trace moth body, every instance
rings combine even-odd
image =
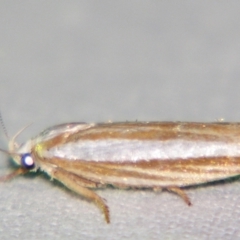
[[[110,221],[108,208],[104,200],[90,189],[111,186],[120,188],[136,188],[166,189],[174,192],[181,196],[186,203],[190,205],[190,200],[182,188],[188,186],[211,182],[235,176],[240,174],[240,123],[224,123],[220,122],[214,123],[162,122],[126,122],[124,123],[102,123],[98,124],[76,123],[63,124],[49,128],[19,147],[15,142],[15,136],[9,144],[9,150],[15,160],[21,167],[15,175],[39,169],[45,172],[51,177],[61,182],[70,189],[95,202],[104,213],[106,221]]]

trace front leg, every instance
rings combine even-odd
[[[74,174],[64,170],[60,168],[53,168],[55,169],[51,171],[51,176],[55,179],[59,181],[68,188],[84,197],[89,200],[94,202],[102,211],[104,213],[105,219],[107,223],[110,223],[110,218],[108,206],[105,204],[104,199],[103,199],[94,192],[88,189],[87,187],[98,187],[97,183],[91,181],[80,177]]]

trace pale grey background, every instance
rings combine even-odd
[[[37,134],[46,127],[64,122],[75,121],[87,121],[94,122],[112,120],[116,121],[129,120],[171,120],[194,121],[214,121],[222,117],[227,121],[240,121],[240,115],[240,1],[77,1],[21,1],[0,1],[0,107],[10,136],[22,127],[32,122],[35,123],[21,135],[20,141],[24,141]],[[150,191],[101,190],[97,192],[108,201],[111,215],[111,225],[106,224],[99,210],[92,204],[80,199],[59,184],[49,181],[42,173],[35,176],[20,177],[8,183],[0,184],[0,239],[200,239],[240,239],[240,180],[229,184],[212,185],[187,191],[193,202],[193,207],[186,206],[178,196],[165,192],[156,194]],[[10,167],[4,154],[1,154],[0,171],[1,176],[10,171]],[[7,148],[7,142],[1,132],[1,148]]]

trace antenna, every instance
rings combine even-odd
[[[1,112],[0,113],[0,123],[6,138],[9,140],[9,137],[5,126],[4,123]],[[6,153],[6,154],[10,155],[12,154],[8,151],[3,149],[0,149],[0,152]]]
[[[9,136],[8,135],[7,130],[4,123],[1,112],[0,113],[0,123],[2,127],[4,133],[7,139],[9,140]]]
[[[9,142],[8,145],[9,150],[5,150],[0,148],[0,152],[3,152],[10,155],[16,155],[20,156],[22,154],[19,154],[16,152],[19,147],[19,146],[16,141],[15,141],[18,136],[28,127],[32,124],[32,123],[26,126],[21,129],[10,139],[9,137],[5,126],[3,120],[1,113],[0,111],[0,123],[3,129],[5,135]]]

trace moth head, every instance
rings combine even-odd
[[[26,169],[33,169],[35,166],[34,160],[31,153],[31,141],[26,142],[25,144],[20,147],[16,141],[16,139],[26,128],[30,126],[31,125],[27,125],[15,134],[9,141],[8,147],[9,149],[10,154],[15,162],[19,165]]]
[[[0,121],[4,131],[6,138],[9,139],[8,150],[0,149],[0,151],[5,153],[12,157],[15,163],[26,169],[32,170],[35,166],[34,160],[31,154],[31,143],[29,140],[27,143],[20,147],[16,141],[16,139],[26,128],[30,126],[31,125],[28,125],[23,128],[19,131],[10,139],[8,135],[2,119],[1,114],[0,115]]]

